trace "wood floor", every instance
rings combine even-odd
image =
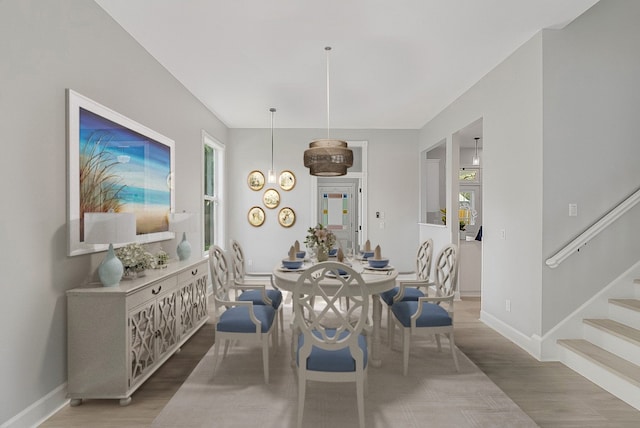
[[[525,352],[479,321],[480,301],[476,299],[464,299],[456,304],[456,345],[499,387],[541,427],[620,428],[640,428],[640,412],[595,385],[560,363],[554,362],[539,362]],[[120,407],[117,400],[89,400],[77,407],[66,406],[42,424],[41,427],[148,427],[213,343],[213,325],[208,323],[186,343],[180,352],[176,354],[145,383],[133,396],[130,406]]]

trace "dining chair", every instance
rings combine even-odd
[[[273,333],[274,329],[277,333],[276,316],[276,311],[271,305],[261,304],[255,304],[250,300],[241,301],[230,298],[229,294],[232,288],[229,276],[229,264],[224,252],[220,247],[214,245],[209,250],[209,264],[214,296],[215,330],[214,357],[214,373],[217,366],[220,345],[223,340],[225,345],[223,358],[227,357],[230,341],[237,340],[260,343],[262,347],[262,354],[264,377],[265,383],[269,383],[269,337],[272,337],[272,346],[276,348],[276,337]]]
[[[458,259],[458,247],[454,244],[449,244],[442,249],[436,259],[435,268],[435,274],[434,295],[421,297],[414,301],[402,301],[394,303],[391,307],[392,318],[394,322],[392,328],[392,338],[395,331],[395,326],[399,326],[403,333],[402,337],[403,353],[403,373],[406,377],[408,371],[408,366],[411,336],[420,332],[435,336],[438,348],[441,352],[440,334],[447,336],[456,369],[459,373],[459,366],[455,350],[453,322],[454,312],[454,296],[457,289]]]
[[[364,399],[368,362],[368,333],[372,330],[368,314],[369,310],[369,294],[362,276],[350,267],[336,262],[322,262],[311,267],[301,274],[295,285],[293,294],[294,322],[298,333],[297,340],[296,362],[298,375],[298,427],[302,426],[307,381],[336,382],[355,382],[359,422],[359,427],[364,428]],[[340,300],[343,296],[350,299],[350,307],[346,313],[340,307]],[[327,317],[340,321],[331,328],[325,327]]]
[[[240,244],[235,240],[231,240],[232,254],[233,279],[237,300],[244,301],[252,301],[255,305],[265,304],[270,305],[276,310],[277,320],[280,325],[280,331],[284,333],[283,298],[282,292],[275,286],[272,275],[268,274],[257,274],[264,280],[251,280],[246,278],[251,275],[247,273],[245,266],[245,259],[243,250]],[[263,278],[268,275],[270,279],[270,285]]]
[[[386,307],[387,323],[387,342],[389,347],[392,347],[393,341],[393,322],[391,314],[391,308],[394,303],[402,301],[416,301],[421,297],[425,296],[429,286],[434,285],[430,278],[432,261],[433,247],[433,239],[426,239],[419,247],[416,256],[416,278],[399,280],[397,286],[380,294],[380,298]],[[424,287],[424,293],[420,288]]]

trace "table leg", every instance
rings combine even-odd
[[[379,296],[373,293],[372,298],[372,303],[373,311],[372,315],[373,321],[373,336],[371,342],[371,364],[375,367],[380,367],[382,363],[380,356],[379,350],[380,342],[380,333],[381,325],[382,305]]]

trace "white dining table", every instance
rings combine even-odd
[[[379,294],[394,287],[398,272],[396,269],[386,270],[375,270],[365,269],[366,261],[361,261],[356,259],[352,263],[352,267],[356,272],[360,273],[370,293],[372,300],[372,311],[373,331],[371,343],[371,364],[378,368],[382,363],[379,350],[380,342],[380,335],[382,311],[382,304],[379,297]],[[303,271],[305,267],[309,267],[313,262],[305,262],[301,270],[289,270],[283,269],[280,264],[273,269],[273,276],[275,285],[279,288],[286,291],[292,292],[298,279]]]

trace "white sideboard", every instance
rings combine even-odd
[[[208,265],[206,259],[170,262],[167,268],[147,271],[147,276],[130,280],[122,280],[118,286],[104,287],[98,284],[67,290],[67,309],[68,395],[72,406],[81,404],[82,399],[120,399],[121,406],[129,404],[134,391],[208,320],[207,300]]]

